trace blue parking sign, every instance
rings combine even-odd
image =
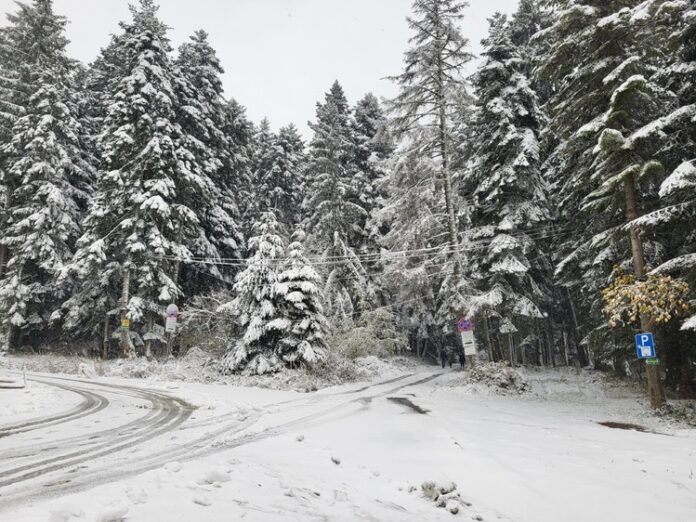
[[[656,352],[654,342],[653,333],[639,333],[635,337],[637,356],[640,359],[652,359],[656,358]]]

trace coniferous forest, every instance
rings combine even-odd
[[[696,4],[694,0],[521,0],[513,16],[493,15],[478,63],[460,26],[468,5],[460,0],[414,0],[401,70],[384,71],[399,88],[395,98],[382,101],[370,93],[349,101],[338,78],[317,103],[309,140],[291,123],[275,131],[269,121],[254,122],[222,84],[224,68],[203,29],[175,50],[155,0],[139,0],[92,64],[79,63],[67,53],[66,21],[48,0],[18,2],[0,33],[0,338],[4,350],[53,350],[80,345],[103,357],[158,356],[201,344],[218,353],[221,372],[257,374],[322,363],[363,350],[409,351],[424,358],[458,342],[457,321],[464,316],[473,322],[481,358],[519,365],[591,365],[625,375],[647,375],[654,406],[665,400],[663,387],[683,395],[694,391],[696,364]],[[660,365],[646,366],[635,359],[634,334],[647,331],[656,334]],[[181,311],[181,330],[171,345],[161,327],[164,309],[174,302]]]

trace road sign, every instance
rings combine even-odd
[[[473,332],[473,325],[472,323],[469,319],[463,318],[458,321],[458,329],[459,333],[468,332]]]
[[[462,343],[464,350],[466,356],[473,356],[477,355],[476,345],[473,331],[466,331],[461,333]]]
[[[178,317],[179,313],[179,310],[176,304],[169,304],[166,309],[166,313],[167,317]]]
[[[121,328],[126,330],[130,329],[130,320],[126,318],[125,318],[121,320]]]
[[[637,357],[640,359],[656,359],[656,352],[654,342],[653,333],[640,333],[635,336],[636,349],[637,353]]]
[[[165,331],[168,333],[172,333],[176,332],[177,324],[177,320],[176,316],[169,316],[166,318],[165,327]]]
[[[646,362],[647,365],[652,365],[656,366],[660,364],[660,360],[656,358],[654,359],[647,359]]]

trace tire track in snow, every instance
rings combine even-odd
[[[233,435],[243,432],[254,425],[262,415],[237,419],[191,441],[186,441],[174,447],[132,460],[119,461],[117,467],[111,466],[101,469],[93,468],[68,477],[59,478],[39,484],[31,489],[25,487],[19,492],[3,496],[0,489],[0,511],[26,502],[73,493],[156,469],[173,460],[188,461],[239,447],[283,434],[301,427],[310,427],[360,413],[373,399],[387,396],[405,388],[427,383],[443,375],[442,371],[411,382],[407,382],[380,392],[342,402],[322,410],[263,430],[257,433],[252,433],[225,441],[215,443],[215,439],[224,435]],[[354,390],[322,396],[321,399],[359,393],[409,379],[417,374],[409,374]],[[294,400],[271,404],[263,408],[271,408],[298,402],[303,399]],[[313,406],[319,401],[306,401],[299,406]],[[360,403],[364,407],[355,411],[350,411],[350,407]],[[235,414],[227,414],[216,418],[221,421]],[[103,386],[115,386],[99,383]],[[343,412],[347,407],[349,411]],[[92,455],[88,460],[96,456]]]
[[[98,412],[109,406],[108,398],[90,391],[81,389],[66,385],[48,383],[44,383],[82,396],[84,400],[77,406],[69,410],[53,415],[39,417],[17,424],[0,428],[0,438],[60,424],[78,419]]]
[[[110,455],[136,446],[177,428],[187,420],[195,408],[184,401],[160,393],[134,388],[103,384],[113,393],[125,391],[125,395],[143,398],[151,402],[155,415],[151,414],[127,424],[127,433],[113,437],[105,442],[98,440],[90,446],[65,454],[55,456],[0,472],[0,488],[16,485],[29,479],[89,462],[97,458]],[[5,496],[0,490],[0,503]],[[123,426],[109,431],[123,430]],[[77,438],[82,440],[85,436]],[[98,383],[88,383],[98,385]]]

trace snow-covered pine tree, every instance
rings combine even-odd
[[[304,151],[304,144],[295,126],[291,124],[280,129],[274,137],[270,158],[270,166],[261,184],[259,199],[263,201],[265,208],[274,210],[283,226],[290,230],[302,221],[301,207],[303,199],[303,177],[306,166],[306,157]]]
[[[251,177],[252,185],[252,206],[246,209],[245,218],[249,226],[253,226],[255,222],[259,220],[261,215],[268,210],[274,210],[269,207],[270,201],[268,191],[272,190],[269,186],[273,183],[271,173],[275,151],[276,135],[272,132],[270,120],[263,118],[255,131],[253,140]]]
[[[513,44],[520,47],[519,51],[524,59],[525,63],[525,74],[531,70],[531,64],[527,55],[527,51],[526,46],[534,35],[547,26],[550,22],[550,14],[543,4],[542,0],[520,0],[516,11],[513,15],[510,21],[510,38]]]
[[[551,217],[544,182],[541,176],[540,148],[538,137],[544,119],[537,104],[537,97],[524,73],[528,68],[519,46],[512,42],[512,32],[505,15],[497,13],[490,19],[490,33],[484,41],[484,61],[474,77],[477,109],[475,122],[476,140],[471,161],[463,178],[464,192],[470,195],[470,229],[466,231],[467,243],[472,247],[466,255],[467,272],[481,293],[473,300],[469,315],[473,317],[481,311],[513,321],[520,330],[522,320],[542,319],[551,302],[551,266],[538,242],[545,241],[542,231],[547,229]]]
[[[238,274],[234,287],[235,299],[231,302],[222,306],[220,311],[234,315],[243,334],[234,346],[230,346],[222,361],[223,372],[231,373],[242,372],[255,375],[278,371],[282,364],[277,352],[278,343],[291,326],[292,322],[281,315],[285,302],[278,292],[279,272],[278,261],[284,257],[285,245],[279,233],[277,220],[272,212],[265,212],[254,226],[254,235],[249,240],[250,256],[243,271]]]
[[[353,179],[358,204],[365,209],[367,215],[366,222],[360,225],[360,235],[350,241],[358,246],[359,252],[365,257],[364,266],[370,273],[381,273],[384,268],[379,258],[382,236],[385,230],[379,226],[375,220],[376,215],[383,206],[386,195],[385,189],[388,176],[387,167],[388,158],[393,151],[393,145],[388,128],[388,122],[378,98],[369,92],[356,104],[352,123],[355,142],[355,163],[356,173]],[[368,280],[370,294],[377,295],[380,301],[385,302],[384,291],[379,276],[370,276]]]
[[[221,76],[224,71],[204,31],[197,31],[179,50],[176,73],[179,115],[182,134],[180,140],[183,146],[180,150],[192,152],[189,157],[180,158],[200,186],[184,191],[189,200],[185,204],[196,211],[202,234],[194,240],[190,248],[195,255],[207,258],[230,257],[241,257],[243,241],[240,223],[230,214],[225,200],[224,165],[230,162],[231,142],[224,129],[227,115]],[[201,265],[194,270],[185,268],[187,274],[180,280],[189,282],[189,292],[199,292],[222,275],[214,265]],[[210,271],[214,279],[200,280],[193,276],[201,270]]]
[[[6,220],[0,234],[0,241],[9,253],[0,283],[0,310],[7,343],[13,342],[13,332],[21,335],[45,329],[62,290],[56,276],[71,259],[75,242],[80,233],[80,220],[91,186],[93,175],[91,167],[83,158],[80,123],[78,119],[71,75],[75,70],[75,63],[67,57],[65,50],[68,42],[65,36],[66,19],[54,12],[51,0],[34,0],[33,4],[18,4],[19,12],[9,16],[10,25],[3,29],[3,39],[12,58],[7,65],[14,83],[8,102],[15,107],[11,128],[11,140],[3,145],[3,173]]]
[[[300,364],[314,364],[324,359],[327,347],[324,338],[328,329],[328,324],[324,314],[322,299],[322,279],[304,254],[305,233],[298,229],[292,236],[292,241],[287,250],[288,256],[276,285],[276,293],[280,302],[279,315],[291,322],[277,345],[276,353],[282,361],[293,366]]]
[[[354,178],[354,184],[361,205],[370,216],[380,207],[382,194],[380,188],[386,179],[385,163],[393,148],[387,128],[387,120],[378,99],[373,94],[368,93],[355,105],[353,123],[353,131],[355,142],[355,158],[356,174]],[[365,251],[373,252],[375,248],[373,243],[372,245],[366,245]],[[369,243],[371,239],[367,238],[365,242]]]
[[[223,207],[226,212],[240,227],[240,234],[244,237],[244,231],[251,225],[250,221],[251,211],[255,205],[256,190],[252,183],[254,125],[246,116],[246,109],[234,99],[230,99],[225,106],[225,118],[223,128],[228,145],[227,153],[222,158],[223,166],[219,177],[216,181],[221,194]],[[245,251],[245,244],[235,246],[236,251]],[[239,253],[231,256],[240,259]]]
[[[343,318],[369,309],[371,299],[368,294],[366,274],[355,245],[350,243],[350,239],[358,236],[360,224],[365,223],[367,212],[358,202],[353,185],[354,167],[354,140],[350,123],[350,110],[342,88],[336,81],[325,97],[324,103],[317,103],[317,121],[310,125],[315,134],[310,144],[310,153],[306,176],[307,182],[307,198],[304,203],[306,213],[305,228],[313,230],[309,240],[313,250],[323,256],[327,272],[325,294],[329,314],[335,318]]]
[[[545,106],[549,122],[542,133],[544,149],[550,151],[543,167],[544,177],[551,186],[551,196],[559,214],[556,224],[563,234],[551,239],[551,249],[559,259],[557,274],[561,283],[571,292],[572,300],[577,306],[583,334],[588,334],[604,322],[601,315],[601,301],[598,297],[614,265],[624,261],[631,255],[626,242],[621,246],[613,242],[605,242],[604,248],[596,249],[595,235],[619,225],[624,217],[618,214],[588,213],[579,220],[579,212],[583,200],[593,189],[591,179],[595,157],[594,150],[603,127],[603,116],[609,105],[614,85],[607,85],[604,80],[630,56],[635,47],[631,34],[614,30],[614,26],[605,22],[625,7],[639,4],[639,0],[613,0],[605,1],[583,0],[578,2],[564,2],[556,13],[553,25],[533,38],[533,43],[543,51],[535,68],[536,81],[550,86],[554,93]]]
[[[440,302],[442,320],[450,325],[464,309],[472,291],[471,285],[463,278],[460,255],[460,238],[458,228],[456,191],[453,185],[451,158],[458,144],[453,143],[454,120],[460,115],[458,103],[453,102],[461,97],[466,88],[463,68],[473,58],[468,49],[468,40],[462,35],[460,24],[467,3],[457,0],[415,0],[413,4],[413,16],[407,20],[414,33],[404,57],[405,65],[404,71],[394,78],[400,89],[399,95],[390,102],[393,129],[397,138],[407,138],[409,134],[422,128],[434,129],[434,132],[421,132],[419,138],[428,140],[420,143],[421,153],[437,163],[439,167],[440,186],[444,194],[444,221],[447,226],[447,242],[442,245],[449,261],[441,289]]]
[[[677,96],[677,107],[672,113],[649,124],[643,131],[657,151],[656,158],[663,162],[668,176],[662,183],[659,192],[662,202],[662,207],[637,220],[640,227],[658,235],[665,248],[662,265],[656,267],[656,272],[669,273],[687,280],[692,290],[696,291],[696,224],[694,217],[696,210],[692,195],[696,189],[696,5],[693,1],[690,6],[665,2],[653,17],[657,31],[662,27],[663,38],[669,38],[671,49],[678,49],[676,53],[668,55],[671,59],[667,66],[659,69],[654,78],[661,85],[669,89]],[[684,326],[684,330],[696,330],[696,315],[687,320]],[[684,351],[685,346],[673,346],[674,350]]]
[[[388,161],[387,197],[384,205],[374,216],[373,223],[387,231],[380,244],[387,251],[383,254],[384,274],[379,281],[389,292],[403,321],[412,331],[417,341],[436,335],[435,329],[438,291],[443,278],[443,267],[449,265],[444,245],[448,234],[446,223],[433,209],[444,209],[444,196],[440,184],[439,165],[428,156],[423,154],[420,144],[434,139],[430,134],[435,130],[426,128],[410,132],[410,139],[403,140]]]
[[[85,233],[78,242],[79,247],[69,271],[82,281],[81,289],[66,304],[69,327],[94,328],[117,303],[123,320],[139,321],[143,318],[145,301],[165,304],[178,298],[181,292],[175,280],[178,260],[190,257],[189,243],[202,235],[195,211],[185,204],[191,197],[181,191],[192,190],[204,195],[201,185],[182,159],[191,157],[191,151],[182,151],[182,130],[178,123],[175,69],[169,56],[171,50],[165,27],[157,17],[158,8],[152,0],[140,0],[139,5],[131,7],[133,22],[122,26],[124,32],[118,54],[127,66],[123,76],[114,86],[100,141],[103,165],[98,188],[85,221]],[[133,354],[129,332],[122,328],[121,347],[123,354]]]

